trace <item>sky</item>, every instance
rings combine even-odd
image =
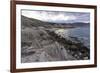
[[[89,23],[90,21],[90,13],[86,12],[75,12],[61,11],[52,11],[38,10],[22,10],[22,15],[30,18],[34,18],[39,20],[47,22],[60,23],[71,23],[78,22]]]

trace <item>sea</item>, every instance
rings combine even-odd
[[[90,26],[86,26],[82,27],[78,27],[72,28],[68,28],[64,29],[66,28],[62,29],[59,29],[54,32],[61,36],[67,39],[71,38],[72,37],[77,38],[80,42],[84,44],[84,46],[88,47],[89,49],[90,47]]]

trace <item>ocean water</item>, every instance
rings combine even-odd
[[[71,37],[75,37],[76,38],[81,42],[85,45],[84,46],[88,47],[89,49],[90,47],[90,27],[88,26],[84,26],[86,27],[82,27],[70,28],[62,29],[56,30],[56,32],[59,36],[60,35],[65,38],[68,39]],[[60,31],[59,32],[59,30],[60,30]]]

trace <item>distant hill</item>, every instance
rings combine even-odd
[[[77,22],[73,22],[75,23],[51,23],[52,25],[56,25],[60,26],[58,25],[67,26],[75,26],[73,27],[78,26],[89,26],[91,24],[89,23]]]
[[[91,24],[89,23],[84,23],[80,22],[76,22],[71,24],[73,26],[89,26]]]

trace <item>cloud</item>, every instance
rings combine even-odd
[[[50,18],[51,20],[56,21],[66,21],[71,20],[75,20],[77,18],[74,16],[66,16],[63,14],[57,14],[59,15],[54,15],[51,17]]]
[[[63,23],[76,22],[83,22],[81,21],[86,22],[90,21],[89,20],[89,14],[85,13],[73,12],[66,12],[62,11],[64,12],[58,11],[60,12],[54,11],[34,11],[30,10],[32,11],[27,10],[23,10],[22,13],[22,15],[32,18],[38,19],[43,21],[50,22],[54,22]]]

